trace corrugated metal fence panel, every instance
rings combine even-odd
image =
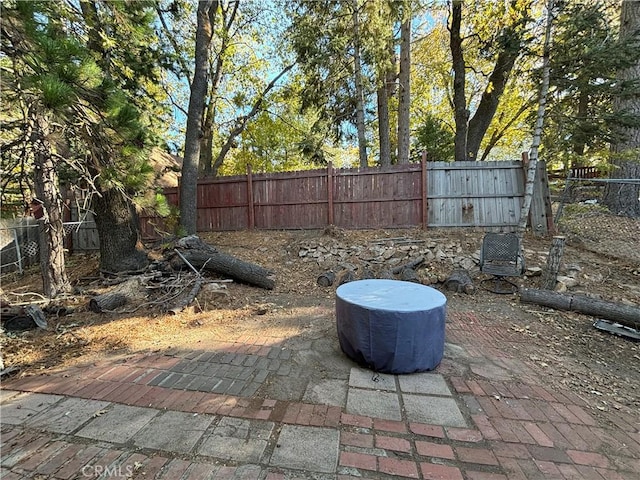
[[[428,223],[430,227],[503,227],[508,230],[517,226],[524,192],[524,181],[521,162],[500,161],[501,162],[430,162],[427,167]]]
[[[373,228],[406,227],[419,225],[421,220],[421,166],[413,164],[395,166],[384,169],[353,169],[337,170],[334,180],[333,200],[334,204],[334,223],[338,226],[348,228]]]
[[[253,176],[253,204],[255,219],[255,227],[261,229],[275,229],[322,228],[328,225],[328,181],[326,169],[268,174],[258,174]]]

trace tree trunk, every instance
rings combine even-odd
[[[411,38],[411,19],[410,2],[404,2],[404,20],[401,26],[400,62],[399,79],[398,131],[398,155],[397,164],[403,164],[409,163],[410,143],[410,76],[411,62],[410,58]]]
[[[386,84],[386,75],[384,75],[383,84],[377,89],[378,122],[379,145],[380,151],[379,165],[383,168],[391,165],[390,131],[388,92]]]
[[[36,112],[33,121],[32,141],[34,150],[34,184],[37,201],[41,202],[43,215],[39,220],[40,230],[40,264],[43,283],[43,294],[52,299],[60,294],[70,292],[72,288],[66,273],[64,253],[64,231],[62,211],[63,206],[59,188],[59,180],[52,157],[52,147],[48,138],[50,133],[49,120],[40,113]]]
[[[469,121],[467,136],[467,153],[470,160],[476,160],[481,143],[492,121],[497,109],[500,98],[503,93],[510,73],[521,50],[507,47],[507,49],[500,52],[496,61],[496,64],[490,76],[477,108],[473,116]]]
[[[203,114],[208,90],[208,76],[209,54],[213,32],[213,24],[218,5],[218,0],[200,0],[198,4],[195,55],[195,70],[190,93],[185,139],[185,147],[180,186],[180,225],[186,234],[194,234],[197,229],[197,182],[202,133]]]
[[[211,64],[209,92],[209,99],[205,116],[202,134],[203,136],[201,145],[200,160],[200,169],[205,176],[216,176],[221,163],[214,160],[213,149],[213,139],[216,109],[216,104],[219,86],[222,78],[227,51],[229,47],[230,34],[229,33],[236,17],[240,2],[234,2],[226,7],[232,9],[230,14],[224,6],[220,9],[222,17],[223,31],[220,36],[222,37],[220,46],[215,63]]]
[[[603,201],[613,213],[636,217],[640,217],[640,162],[640,127],[636,126],[619,130],[620,141],[613,145],[613,150],[619,157],[613,162],[614,166],[610,176],[610,180],[621,179],[635,179],[637,183],[608,183],[605,190]],[[640,119],[640,93],[637,86],[632,83],[640,81],[640,60],[635,65],[619,72],[618,77],[621,81],[623,92],[626,87],[630,92],[619,96],[613,104],[616,111],[627,115],[631,114]],[[640,2],[632,0],[623,0],[621,9],[620,34],[621,39],[635,38],[636,43],[640,42]]]
[[[358,142],[360,167],[364,168],[368,167],[367,149],[364,108],[364,89],[362,81],[362,68],[360,55],[359,20],[357,0],[353,0],[353,26],[354,30],[353,34],[354,42],[353,48],[354,64],[354,78],[356,93],[356,123]]]
[[[589,95],[585,92],[581,92],[578,101],[578,120],[577,124],[579,131],[573,134],[573,151],[578,157],[572,166],[576,167],[583,166],[584,162],[584,152],[585,154],[587,136],[583,133],[582,129],[587,125],[589,112],[588,110],[590,99]]]
[[[608,319],[634,329],[640,329],[640,308],[596,299],[582,295],[571,295],[558,293],[546,290],[524,289],[520,294],[520,302],[531,303],[546,306],[555,309],[573,311],[593,316],[599,318]]]
[[[193,267],[200,268],[227,276],[241,282],[261,287],[269,290],[275,287],[274,273],[262,267],[239,259],[219,251],[212,246],[205,243],[195,235],[181,238],[176,244],[176,248]],[[178,267],[184,265],[184,261],[178,254],[168,259],[173,267]]]
[[[455,155],[455,160],[476,160],[481,143],[493,119],[510,73],[522,49],[523,37],[526,31],[525,26],[531,6],[531,1],[517,6],[515,1],[510,2],[510,7],[518,11],[517,18],[512,19],[513,23],[504,28],[500,33],[499,52],[492,72],[489,77],[476,111],[471,119],[467,110],[465,94],[465,64],[462,46],[462,39],[460,34],[463,0],[452,0],[452,21],[450,29],[450,46],[452,54],[454,75],[453,88],[454,117],[456,122]]]
[[[205,177],[213,176],[213,131],[214,117],[215,107],[211,95],[208,103],[202,128],[203,136],[201,141],[201,145],[199,161],[199,169]]]
[[[111,272],[134,271],[147,267],[148,259],[141,241],[141,235],[139,218],[132,202],[119,191],[113,189],[102,192],[100,196],[94,196],[92,205],[95,215],[96,228],[100,238],[100,269],[106,271]]]
[[[640,157],[638,160],[622,161],[617,161],[611,178],[614,182],[607,183],[603,201],[612,213],[632,217],[640,217]],[[615,183],[616,179],[634,179],[636,183]]]
[[[547,14],[543,52],[543,75],[539,98],[537,114],[531,149],[529,155],[529,164],[527,174],[524,197],[517,229],[519,238],[522,239],[526,228],[534,192],[535,181],[538,164],[538,152],[542,135],[550,77],[550,51],[552,27],[554,0],[548,0],[547,7]]]
[[[455,161],[465,161],[467,158],[467,137],[469,113],[467,109],[465,92],[466,76],[466,68],[462,46],[462,40],[460,31],[461,27],[462,12],[463,0],[453,0],[452,5],[452,20],[450,30],[450,46],[452,57],[452,62],[454,75],[453,82],[453,96],[455,127]]]

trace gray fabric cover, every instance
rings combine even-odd
[[[336,292],[336,315],[337,329],[340,346],[344,353],[359,364],[375,371],[394,374],[409,373],[432,370],[441,362],[444,352],[446,305],[446,297],[438,290],[416,283],[392,280],[371,279],[352,282],[340,286]]]

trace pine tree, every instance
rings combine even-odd
[[[619,89],[616,96],[615,111],[622,118],[628,119],[626,125],[622,126],[617,130],[618,136],[612,146],[615,154],[611,176],[612,182],[607,185],[604,197],[604,201],[611,211],[617,214],[622,214],[634,217],[640,217],[640,92],[638,86],[640,82],[640,60],[636,59],[635,63],[618,71]],[[640,2],[629,0],[624,0],[621,5],[620,40],[635,47],[636,51],[640,51]]]

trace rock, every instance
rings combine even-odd
[[[577,279],[573,277],[567,276],[558,276],[556,281],[563,283],[568,288],[573,288],[579,285],[579,283]]]
[[[567,291],[567,285],[560,281],[558,281],[554,289],[555,291],[559,293],[563,293]]]
[[[395,251],[392,249],[388,249],[383,253],[382,257],[386,260],[387,260],[391,258],[395,255]]]
[[[576,278],[578,275],[582,270],[582,269],[579,265],[575,264],[571,264],[566,267],[567,276],[572,278]]]
[[[470,258],[463,258],[460,262],[460,267],[466,270],[470,270],[474,268],[476,266],[476,262],[472,259]]]
[[[527,267],[526,272],[525,270],[525,275],[529,277],[533,277],[540,276],[542,273],[542,268],[538,267]]]
[[[447,254],[444,253],[441,249],[437,249],[434,254],[435,258],[436,261],[440,262],[446,259],[447,258]]]

